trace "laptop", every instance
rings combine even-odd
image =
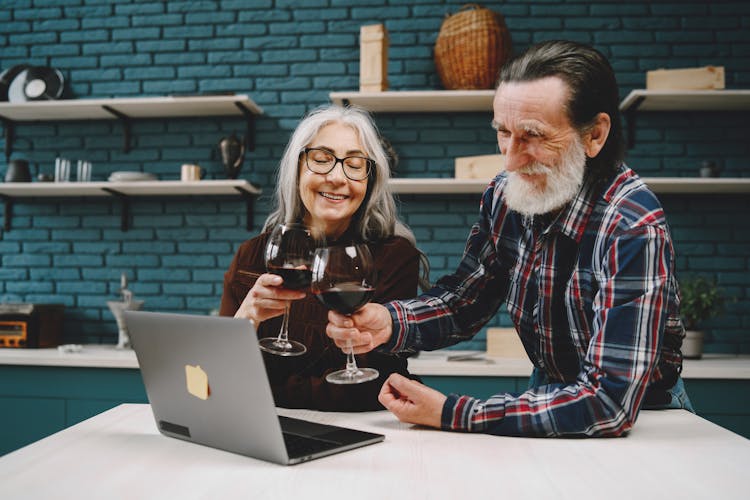
[[[249,321],[236,318],[136,311],[124,311],[131,342],[137,357],[147,394],[158,429],[164,435],[280,464],[291,465],[383,441],[384,435],[312,422],[281,416],[277,414],[255,330]]]

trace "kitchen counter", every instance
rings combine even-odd
[[[439,350],[431,352],[423,352],[417,357],[409,359],[409,368],[412,373],[422,376],[525,377],[531,373],[531,364],[527,359],[513,358],[487,358],[482,351]],[[138,365],[135,353],[129,349],[118,349],[113,345],[82,345],[79,352],[62,352],[57,348],[33,349],[16,349],[8,348],[0,349],[0,365],[54,366],[62,367],[125,368],[137,369]],[[684,360],[683,379],[750,379],[750,355],[707,354],[701,360]]]
[[[127,349],[123,350],[111,345],[83,345],[78,352],[62,352],[56,348],[38,349],[0,348],[0,378],[4,382],[0,391],[0,456],[122,403],[146,403],[147,397],[134,351]],[[454,393],[483,398],[502,392],[519,393],[526,389],[532,366],[527,359],[486,358],[483,351],[442,350],[422,353],[409,361],[410,372],[421,377],[425,384],[446,394]],[[699,415],[748,438],[750,433],[750,356],[706,355],[702,360],[685,360],[683,374],[691,400]]]
[[[747,499],[747,464],[750,459],[750,441],[683,410],[643,411],[628,437],[609,439],[535,439],[436,431],[400,422],[388,412],[337,413],[302,410],[278,410],[284,415],[385,434],[384,442],[294,466],[290,468],[159,435],[148,404],[120,406],[0,458],[0,491],[4,498],[178,498],[182,500],[211,498],[330,499],[337,491],[356,500],[407,499],[502,498],[515,499],[564,498],[655,499],[667,496],[683,499]]]

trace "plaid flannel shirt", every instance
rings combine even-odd
[[[380,349],[391,352],[438,349],[473,337],[504,303],[533,365],[545,374],[549,383],[518,394],[500,393],[486,400],[450,394],[442,410],[442,428],[451,430],[522,436],[617,436],[626,434],[634,423],[643,402],[661,402],[678,379],[682,361],[680,347],[684,329],[680,320],[678,290],[674,274],[674,254],[665,215],[656,197],[632,170],[623,165],[609,184],[602,187],[586,181],[573,201],[554,219],[525,218],[507,207],[502,198],[507,179],[503,173],[492,181],[482,196],[479,221],[472,227],[463,257],[455,273],[441,278],[432,290],[416,299],[387,303],[393,322],[393,337]]]

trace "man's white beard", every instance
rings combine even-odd
[[[576,137],[561,158],[559,167],[551,167],[538,162],[514,172],[508,173],[508,178],[504,192],[505,202],[509,208],[525,216],[539,215],[549,213],[561,207],[573,199],[582,185],[585,170],[586,158],[584,147],[580,138]],[[541,173],[546,175],[546,187],[542,190],[537,189],[534,184],[523,179],[520,173]]]

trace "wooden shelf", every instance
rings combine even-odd
[[[111,120],[118,119],[118,115],[109,110],[121,113],[130,118],[159,118],[205,116],[243,116],[242,108],[256,115],[262,114],[263,110],[246,95],[230,95],[228,96],[183,96],[95,99],[78,99],[47,101],[36,101],[24,103],[0,103],[0,116],[4,119],[19,122],[42,121],[89,120]]]
[[[4,203],[4,231],[10,231],[13,205],[17,199],[30,198],[95,197],[115,197],[122,202],[121,221],[121,229],[126,232],[129,228],[129,203],[131,197],[164,196],[189,196],[193,195],[208,196],[242,196],[246,202],[246,227],[249,232],[252,228],[252,218],[254,199],[263,192],[260,188],[244,180],[205,180],[192,182],[174,181],[97,182],[21,183],[0,183],[0,197]]]
[[[679,194],[725,194],[750,193],[750,178],[694,178],[644,177],[643,180],[655,193],[664,194],[670,193]]]
[[[429,91],[395,91],[373,92],[333,92],[329,94],[330,100],[334,103],[342,105],[356,105],[373,112],[462,112],[491,111],[494,94],[494,90],[479,90],[475,91],[467,90],[431,90]]]
[[[255,149],[254,136],[254,115],[261,115],[264,111],[246,95],[221,95],[219,96],[181,96],[93,99],[80,99],[45,101],[36,101],[24,103],[0,103],[0,121],[4,123],[5,135],[5,149],[6,161],[12,153],[15,123],[22,122],[99,120],[119,120],[123,124],[124,142],[123,149],[125,153],[131,150],[131,120],[138,119],[220,116],[244,116],[247,124],[245,137],[246,149],[251,152]]]
[[[330,92],[329,97],[332,102],[339,104],[355,104],[374,112],[431,112],[454,111],[491,111],[494,90],[463,91],[459,90],[451,91],[431,90],[425,91],[344,92]],[[637,89],[630,92],[620,105],[621,112],[642,111],[733,111],[750,109],[750,90],[702,90],[694,91]]]
[[[391,188],[394,193],[413,194],[461,194],[482,193],[488,185],[489,180],[472,180],[449,178],[395,178],[390,181]]]
[[[451,91],[431,90],[426,91],[342,92],[333,92],[328,95],[332,102],[345,105],[350,104],[357,105],[374,112],[438,112],[491,111],[494,90],[465,91]],[[750,90],[692,91],[664,91],[634,90],[620,103],[620,108],[625,114],[631,127],[634,122],[633,114],[637,110],[736,110],[750,109]],[[698,178],[656,177],[643,179],[655,193],[707,194],[750,193],[750,178]],[[483,192],[489,181],[446,178],[396,178],[391,180],[392,192],[406,194],[470,194]],[[630,139],[635,137],[631,129]]]
[[[750,178],[690,178],[668,177],[644,177],[644,181],[656,194],[715,194],[750,193]],[[488,184],[490,180],[469,180],[449,178],[394,178],[390,184],[393,192],[404,194],[463,194],[482,193]]]
[[[625,118],[628,132],[628,147],[633,147],[635,143],[636,129],[636,112],[667,111],[741,111],[750,109],[750,90],[650,90],[638,89],[631,91],[621,103],[619,107]]]
[[[234,195],[241,191],[256,195],[261,194],[261,189],[244,180],[205,180],[192,182],[176,181],[143,181],[121,182],[46,182],[20,183],[0,183],[0,195],[11,197],[71,197],[75,196],[88,197],[103,197],[112,196],[112,190],[128,196],[176,196],[199,195]]]
[[[681,90],[646,90],[641,89],[631,91],[621,103],[619,108],[622,112],[645,111],[737,111],[750,109],[750,90],[699,90],[695,91]]]

